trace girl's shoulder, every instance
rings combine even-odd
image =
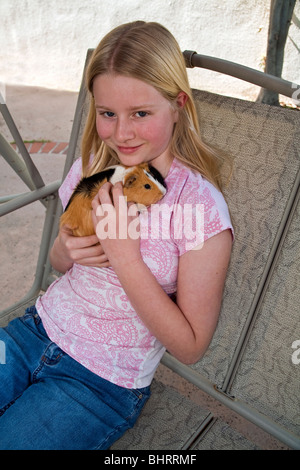
[[[228,228],[234,233],[232,225],[228,206],[221,191],[203,177],[201,174],[190,169],[177,160],[172,164],[169,174],[166,179],[167,189],[167,194],[163,199],[167,204],[171,204],[190,215],[193,218],[197,217],[197,214],[203,214],[203,219],[204,227],[203,232],[205,240],[218,233]]]
[[[167,174],[166,182],[168,190],[172,193],[172,196],[179,198],[182,203],[190,201],[191,202],[198,202],[199,198],[203,199],[203,196],[209,192],[213,198],[219,199],[223,199],[222,193],[211,183],[204,178],[200,173],[189,168],[178,160],[174,158],[168,176]]]

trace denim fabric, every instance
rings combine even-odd
[[[0,329],[0,340],[5,343],[6,364],[0,364],[0,450],[80,450],[107,449],[129,428],[133,426],[150,394],[150,388],[138,389],[127,389],[111,383],[94,374],[67,355],[54,343],[47,336],[35,307],[28,308],[23,317],[13,320],[6,328]]]

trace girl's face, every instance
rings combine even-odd
[[[112,149],[116,152],[121,163],[127,166],[131,166],[150,161],[165,177],[172,162],[172,156],[170,152],[170,144],[174,126],[178,118],[178,111],[155,88],[138,79],[114,74],[98,75],[94,81],[93,88],[96,110],[96,126],[99,137]],[[178,98],[179,106],[182,100]]]

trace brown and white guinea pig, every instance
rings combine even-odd
[[[91,235],[95,233],[91,215],[92,201],[101,186],[108,181],[114,184],[120,181],[123,183],[123,190],[124,194],[127,198],[127,202],[133,202],[145,206],[149,206],[159,201],[166,193],[166,185],[162,176],[159,171],[146,163],[131,167],[127,167],[120,165],[112,166],[102,171],[91,176],[82,178],[73,193],[65,210],[60,219],[60,226],[65,225],[69,226],[72,230],[74,236],[84,236]]]

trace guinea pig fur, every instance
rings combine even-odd
[[[157,202],[166,194],[166,185],[162,176],[155,168],[145,163],[131,167],[125,167],[121,165],[112,166],[100,172],[88,177],[82,178],[73,193],[65,210],[60,219],[60,226],[66,225],[72,229],[74,236],[87,236],[95,233],[91,213],[92,208],[91,203],[101,186],[108,181],[114,184],[120,181],[123,183],[123,190],[124,194],[127,198],[127,202],[133,202],[139,205],[148,206]]]

